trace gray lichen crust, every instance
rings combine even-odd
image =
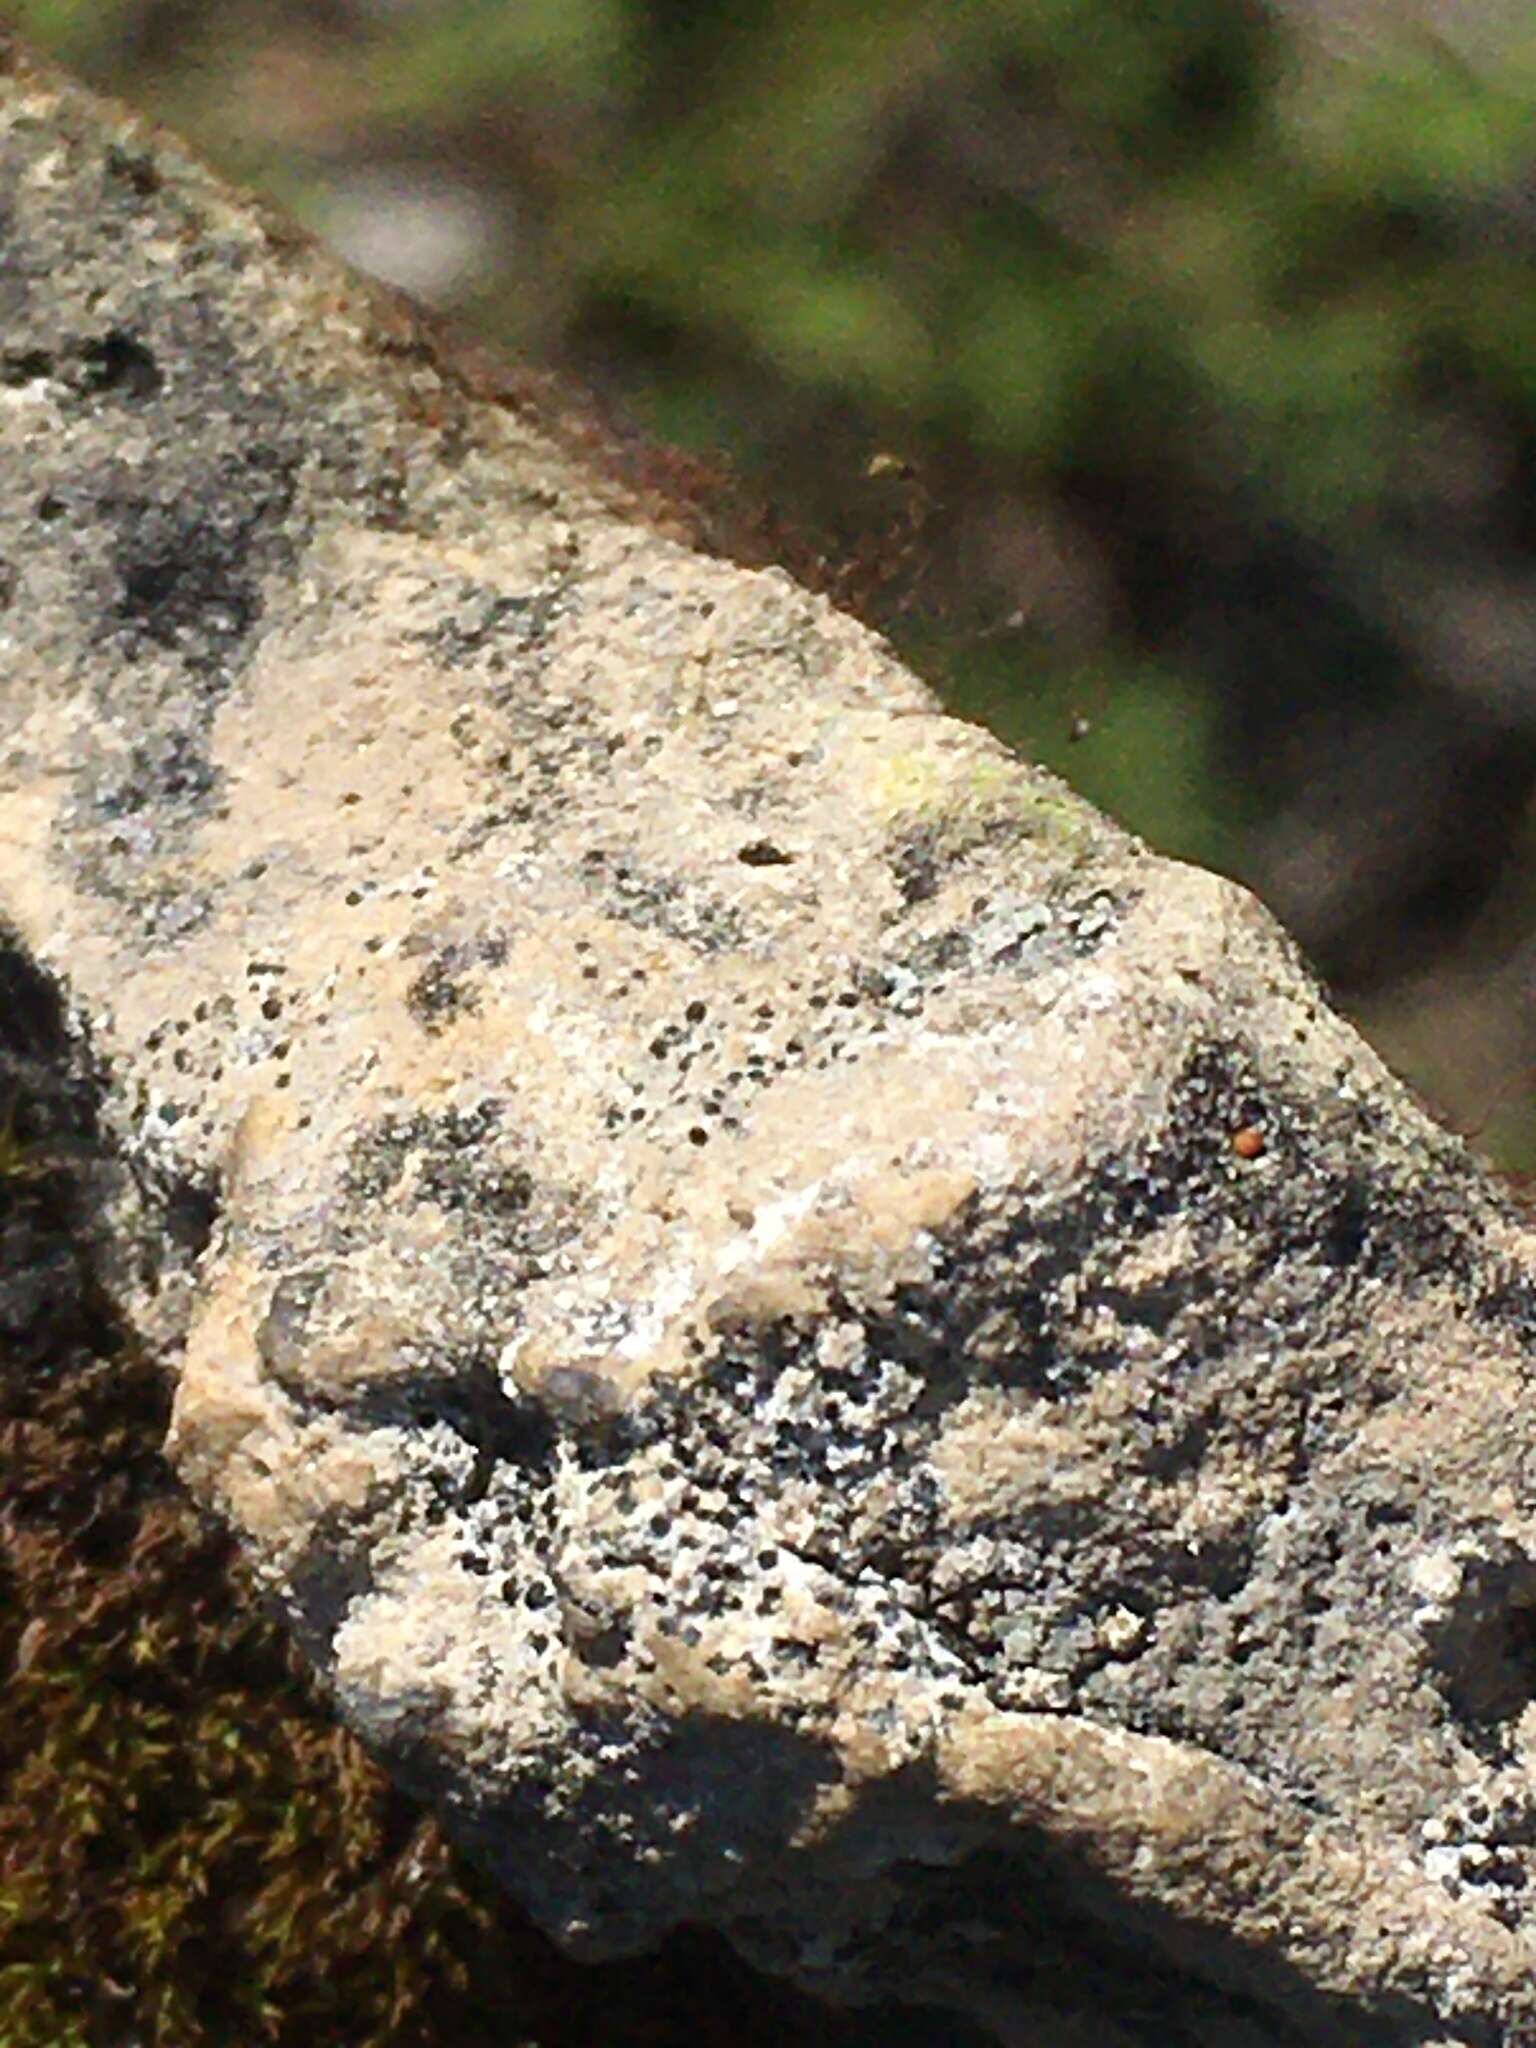
[[[103,1254],[128,1312],[180,1374],[173,1454],[242,1535],[344,1713],[569,1945],[601,1956],[698,1920],[830,1996],[948,1999],[1020,2042],[1535,2041],[1536,1709],[1534,1247],[1498,1197],[1324,1004],[1275,925],[1237,887],[1157,859],[984,734],[949,720],[874,638],[789,582],[690,553],[523,416],[434,364],[395,313],[176,150],[10,52],[0,86],[0,903],[9,951],[64,990],[126,1172]]]

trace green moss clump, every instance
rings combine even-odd
[[[858,2041],[862,2022],[822,2017],[700,1936],[647,1963],[581,1968],[558,1955],[487,1878],[468,1866],[311,1696],[277,1628],[261,1613],[229,1543],[180,1492],[160,1454],[169,1396],[158,1370],[112,1325],[75,1250],[77,1189],[20,1148],[0,1185],[0,1667],[0,2048],[90,2048],[134,2042],[161,2048],[227,2048],[227,2044],[530,2044],[638,2048],[780,2039],[787,2021],[807,2043]]]

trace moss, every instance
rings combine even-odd
[[[46,1254],[54,1298],[25,1326],[0,1323],[0,1669],[8,1674],[0,1710],[0,2043],[5,2048],[97,2048],[97,2044],[387,2044],[709,2044],[778,2038],[788,2020],[811,2043],[864,2039],[861,2022],[834,2020],[752,1975],[718,1943],[698,1936],[657,1961],[583,1969],[559,1957],[489,1880],[470,1868],[311,1696],[278,1630],[260,1611],[227,1539],[197,1513],[160,1457],[169,1393],[156,1368],[110,1323],[78,1263],[59,1263],[75,1200],[69,1181],[53,1170],[0,1173],[0,1236],[23,1251],[0,1271],[0,1290],[28,1302],[27,1267]],[[77,1276],[82,1302],[57,1305]]]
[[[34,1177],[40,1169],[35,1150],[18,1131],[16,1097],[12,1095],[0,1117],[0,1182]]]

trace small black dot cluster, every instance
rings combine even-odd
[[[748,928],[741,909],[734,903],[712,897],[674,877],[639,867],[628,856],[603,848],[591,848],[583,855],[578,872],[598,897],[606,913],[619,922],[641,929],[652,929],[678,940],[706,959],[742,950],[748,942]]]
[[[276,1091],[286,1091],[293,1082],[294,1022],[307,1006],[289,987],[286,963],[266,955],[252,955],[245,964],[243,986],[191,1002],[184,1011],[161,1019],[143,1037],[143,1051],[155,1057],[160,1073],[154,1119],[167,1128],[184,1124],[208,1136],[214,1135],[212,1113],[198,1108],[210,1086],[223,1080],[227,1069],[250,1070]],[[298,1121],[301,1129],[310,1121],[306,1115]]]
[[[887,1032],[891,1018],[918,1014],[922,995],[879,970],[870,969],[835,984],[807,986],[797,978],[787,980],[779,1004],[747,989],[691,998],[646,1040],[644,1061],[628,1076],[628,1102],[610,1103],[603,1112],[604,1127],[612,1136],[637,1125],[702,1149],[716,1136],[741,1132],[750,1116],[752,1101],[786,1074],[857,1064],[867,1046]],[[585,977],[599,978],[586,942],[577,942]]]

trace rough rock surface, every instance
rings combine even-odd
[[[1499,1196],[1328,1009],[1271,920],[1235,886],[1158,859],[981,733],[946,719],[875,639],[790,583],[687,551],[535,421],[434,361],[405,318],[185,157],[0,45],[0,995],[47,1022],[36,1053],[68,1059],[72,1126],[100,1149],[98,1271],[180,1380],[173,1450],[188,1478],[238,1526],[342,1712],[579,1954],[614,1954],[693,1920],[827,1996],[948,2001],[1015,2044],[1536,2042],[1536,1517],[1536,1246]]]

